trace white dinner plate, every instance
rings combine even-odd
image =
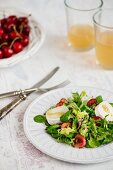
[[[42,114],[43,115],[45,111],[53,105],[57,103],[61,98],[65,98],[70,97],[72,92],[76,92],[76,91],[80,92],[85,89],[88,95],[88,96],[92,97],[92,96],[96,97],[98,95],[102,95],[104,100],[106,100],[110,102],[113,102],[113,93],[109,91],[97,89],[97,88],[86,87],[82,87],[72,86],[73,87],[64,88],[52,91],[45,94],[37,98],[28,108],[25,113],[24,120],[24,130],[27,137],[32,144],[38,149],[44,153],[54,158],[65,161],[73,163],[79,163],[83,164],[96,163],[102,162],[113,159],[113,142],[109,144],[96,148],[87,148],[79,149],[65,144],[59,143],[48,134],[45,131],[45,125],[34,122],[33,118],[38,114]]]
[[[29,13],[26,13],[14,8],[0,8],[0,18],[7,17],[11,15],[15,15],[19,17],[26,16],[28,16],[29,18],[29,24],[31,28],[30,37],[30,41],[29,45],[25,47],[22,51],[17,54],[14,54],[12,57],[4,59],[0,59],[0,68],[13,66],[14,65],[27,59],[34,56],[39,49],[43,43],[45,36],[44,30],[42,26],[40,24],[32,15],[32,13],[30,17],[29,15]]]

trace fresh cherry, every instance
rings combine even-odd
[[[3,48],[3,53],[5,58],[7,58],[11,57],[14,53],[14,51],[10,48],[7,46]]]
[[[19,37],[19,34],[16,32],[13,31],[9,33],[10,40],[11,38],[12,40],[16,38],[17,37]]]
[[[1,38],[4,33],[4,31],[1,27],[0,30],[0,36]]]
[[[29,35],[30,31],[30,26],[24,26],[23,30],[23,34],[28,35]]]
[[[64,98],[62,98],[56,105],[56,107],[61,106],[65,103],[67,103],[67,100]]]
[[[3,41],[7,41],[6,42],[10,39],[9,38],[8,34],[4,33],[2,36]]]
[[[97,100],[94,98],[90,99],[87,103],[88,108],[89,107],[92,106],[92,105],[97,103]]]
[[[101,117],[97,116],[93,116],[93,120],[96,121],[101,120]],[[100,126],[101,124],[100,123],[96,123],[96,126]]]
[[[77,134],[75,137],[74,143],[73,146],[78,148],[82,148],[86,145],[86,141],[85,137],[80,134]]]
[[[3,53],[1,49],[0,51],[0,59],[4,58],[3,57]]]
[[[24,24],[28,24],[28,18],[26,17],[19,17],[18,20],[19,24],[24,23]]]
[[[102,118],[98,116],[94,116],[93,119],[96,120],[100,120]]]
[[[15,24],[17,20],[17,17],[14,15],[12,15],[7,18],[7,23],[10,24]]]
[[[23,46],[24,47],[28,45],[29,43],[29,37],[27,36],[23,36],[21,40],[20,41]]]
[[[12,24],[8,23],[10,24],[7,23],[5,24],[4,25],[4,30],[8,33],[14,30],[14,24],[10,23]]]
[[[23,50],[23,45],[19,42],[14,42],[13,47],[14,52],[17,53],[18,53]]]
[[[4,24],[7,23],[7,18],[3,18],[2,20],[1,18],[1,22],[2,28]]]

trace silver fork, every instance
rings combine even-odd
[[[1,109],[0,112],[0,120],[1,120],[10,112],[18,105],[24,100],[32,93],[35,91],[40,92],[45,92],[43,93],[50,91],[54,89],[57,89],[65,86],[69,84],[71,82],[68,80],[65,81],[59,84],[49,88],[36,88],[32,89],[31,87],[31,92],[30,90],[28,94],[26,94],[26,92],[24,90],[20,92],[22,93],[17,97],[19,98],[17,98],[10,103],[6,106]]]

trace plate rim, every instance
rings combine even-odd
[[[27,138],[30,142],[32,144],[36,147],[36,149],[40,150],[43,153],[55,159],[70,163],[74,163],[75,165],[75,163],[84,164],[92,164],[97,163],[95,164],[99,163],[109,161],[113,159],[113,155],[109,156],[105,158],[98,158],[94,160],[90,159],[92,160],[88,159],[90,160],[80,160],[82,159],[76,160],[69,160],[65,158],[61,158],[57,156],[47,152],[41,148],[37,145],[35,143],[33,139],[32,141],[29,133],[26,128],[26,120],[27,114],[34,104],[36,103],[43,98],[49,95],[50,94],[51,94],[60,90],[63,90],[64,88],[60,88],[58,89],[52,90],[43,94],[39,96],[34,100],[31,103],[27,108],[25,111],[24,116],[23,122],[24,132]],[[99,90],[109,92],[107,93],[112,93],[113,95],[113,92],[109,90],[99,88],[90,86],[86,86],[70,85],[72,86],[65,87],[65,89],[70,89],[78,87],[79,88],[90,88]],[[91,149],[95,149],[97,148],[93,148]]]

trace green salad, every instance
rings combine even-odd
[[[74,147],[81,148],[85,147],[88,148],[93,148],[98,147],[102,145],[107,144],[113,141],[113,103],[110,103],[102,98],[102,96],[93,97],[89,98],[84,90],[80,94],[77,92],[71,94],[73,95],[69,98],[63,98],[57,103],[47,110],[47,112],[43,115],[39,115],[39,114],[34,117],[34,121],[37,123],[44,123],[46,127],[45,130],[48,134],[52,136],[56,141],[60,143],[64,143],[70,145]]]

